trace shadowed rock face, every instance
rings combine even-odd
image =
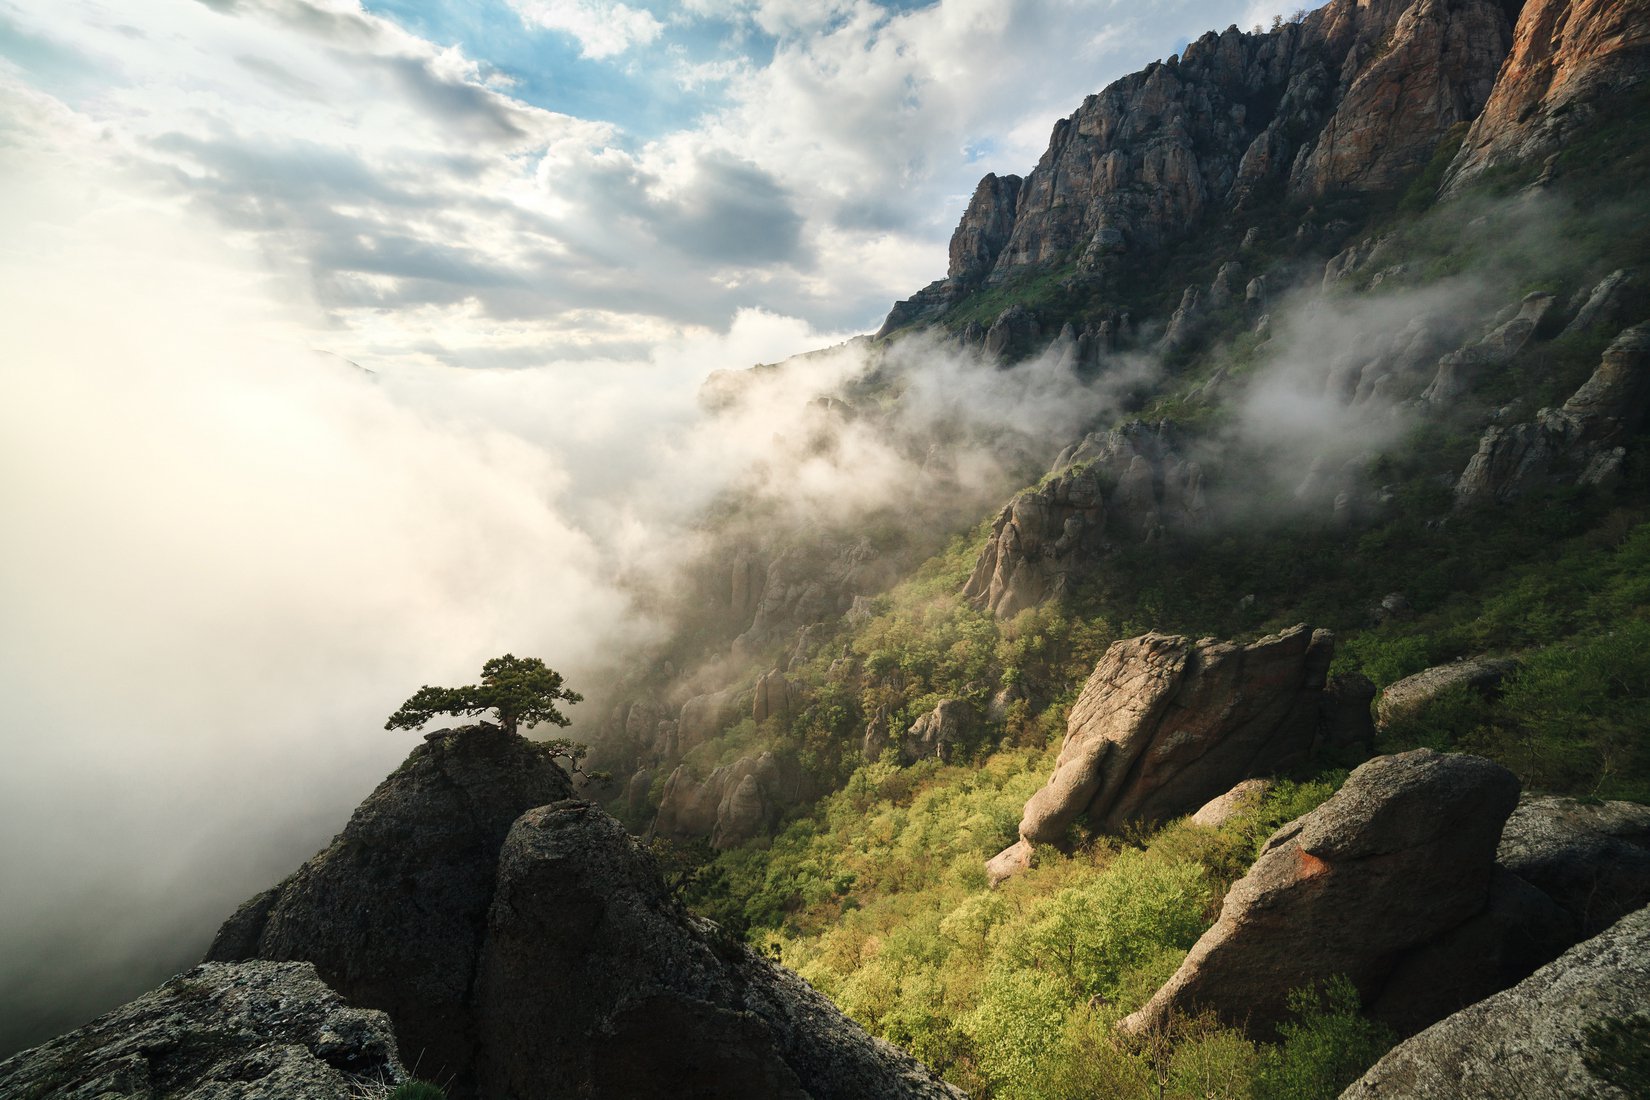
[[[1641,1051],[1646,1040],[1645,1006],[1650,1005],[1650,910],[1641,908],[1600,935],[1578,945],[1519,984],[1456,1013],[1395,1047],[1341,1095],[1343,1100],[1371,1100],[1406,1097],[1464,1100],[1486,1097],[1526,1097],[1625,1100],[1636,1094],[1587,1064],[1586,1053],[1598,1040],[1588,1035],[1588,1027],[1626,1021],[1638,1029],[1633,1042]]]
[[[1577,921],[1582,936],[1596,934],[1626,914],[1650,902],[1650,806],[1618,801],[1589,803],[1562,797],[1542,797],[1524,800],[1508,820],[1497,852],[1500,865],[1542,890]]]
[[[1503,823],[1517,801],[1518,781],[1509,771],[1487,760],[1420,750],[1373,760],[1358,768],[1331,800],[1275,833],[1247,875],[1230,889],[1216,924],[1200,939],[1173,978],[1121,1026],[1134,1034],[1162,1028],[1172,1014],[1215,1010],[1226,1022],[1268,1037],[1286,1016],[1288,993],[1338,973],[1347,977],[1372,1001],[1409,954],[1447,935],[1487,909],[1495,873],[1494,856]]]
[[[113,1097],[190,1096],[229,1100],[359,1100],[373,1086],[398,1084],[406,1075],[398,1059],[389,1019],[383,1013],[350,1007],[304,963],[205,963],[79,1029],[0,1063],[0,1094],[9,1097],[56,1097],[62,1100],[106,1100]]]
[[[1069,716],[1067,736],[1048,784],[1028,801],[1020,826],[1021,839],[1032,844],[1062,842],[1070,824],[1083,817],[1100,830],[1117,831],[1128,822],[1156,822],[1191,811],[1250,775],[1270,773],[1306,758],[1317,732],[1320,696],[1333,650],[1332,635],[1300,626],[1245,646],[1154,634],[1115,643],[1097,665]]]
[[[1493,166],[1516,161],[1533,161],[1560,147],[1566,136],[1593,117],[1599,107],[1650,77],[1650,7],[1630,0],[1527,0],[1520,12],[1511,49],[1492,92],[1470,130],[1450,170],[1449,189],[1455,189]]]
[[[550,1096],[852,1098],[959,1097],[915,1060],[867,1034],[793,974],[760,958],[710,924],[689,916],[664,888],[650,860],[612,819],[588,803],[566,801],[532,811],[518,820],[501,854],[497,893],[489,919],[477,991],[479,1032],[486,1036],[478,1071],[483,1095],[501,1100]]]
[[[458,1073],[460,1090],[474,1051],[469,999],[500,848],[514,820],[529,808],[568,797],[572,789],[564,773],[532,742],[492,725],[434,732],[357,809],[341,834],[282,884],[248,902],[223,926],[207,954],[208,961],[254,959],[311,961],[324,980],[353,1003],[387,1012],[394,1022],[401,1050],[432,1080]]]

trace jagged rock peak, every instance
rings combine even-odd
[[[1335,0],[1301,19],[1265,33],[1211,32],[1190,43],[1181,55],[1117,80],[1054,125],[1046,152],[1026,178],[986,176],[951,240],[949,276],[895,306],[878,335],[933,316],[983,279],[997,284],[1018,271],[1079,258],[1091,269],[1106,255],[1159,249],[1214,211],[1240,211],[1253,196],[1282,189],[1300,198],[1338,191],[1391,189],[1426,163],[1449,128],[1475,118],[1491,94],[1497,72],[1511,45],[1512,31],[1505,5],[1495,0]]]
[[[443,1081],[454,1075],[463,1093],[477,1040],[469,1028],[471,986],[493,888],[498,852],[515,819],[529,809],[570,796],[570,781],[538,744],[491,724],[431,733],[359,807],[334,841],[279,885],[247,902],[221,928],[207,954],[208,961],[299,960],[313,963],[323,979],[353,1003],[389,1013],[402,1048],[417,1057],[420,1072]]]

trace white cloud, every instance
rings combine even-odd
[[[597,60],[622,54],[635,47],[647,45],[659,37],[663,26],[651,13],[620,3],[609,3],[602,0],[507,0],[526,24],[569,34],[580,43],[582,57]]]

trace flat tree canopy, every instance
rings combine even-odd
[[[565,728],[571,721],[557,709],[556,702],[577,703],[584,697],[563,687],[563,677],[538,658],[518,658],[508,654],[488,660],[483,666],[481,684],[452,688],[423,686],[387,719],[385,729],[418,729],[437,715],[469,716],[496,710],[498,724],[513,734],[520,724],[530,728],[544,721]]]

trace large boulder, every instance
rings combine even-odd
[[[1446,692],[1463,686],[1487,695],[1498,689],[1503,680],[1518,667],[1513,659],[1478,656],[1427,669],[1392,683],[1382,692],[1376,705],[1375,722],[1377,727],[1384,730],[1395,722],[1420,714],[1434,700]]]
[[[434,732],[357,809],[341,834],[285,881],[248,902],[223,925],[207,954],[207,961],[300,960],[313,963],[323,979],[355,1004],[388,1012],[401,1047],[428,1078],[445,1080],[456,1075],[461,1090],[478,1041],[468,1026],[470,992],[493,888],[498,852],[515,819],[528,809],[570,796],[570,782],[540,745],[493,725]]]
[[[1130,822],[1157,822],[1192,811],[1244,778],[1271,773],[1307,758],[1317,734],[1321,693],[1334,647],[1331,634],[1301,625],[1246,645],[1153,634],[1114,643],[1093,671],[1069,715],[1066,738],[1048,783],[1027,802],[1019,830],[1023,844],[1062,844],[1071,825],[1083,817],[1095,828],[1115,832]]]
[[[1387,1100],[1425,1096],[1431,1100],[1475,1100],[1486,1097],[1534,1097],[1582,1100],[1623,1100],[1643,1096],[1643,1052],[1650,1034],[1650,908],[1628,915],[1605,932],[1578,945],[1519,984],[1459,1011],[1393,1048],[1341,1095],[1343,1100]],[[1637,1087],[1631,1083],[1618,1059],[1638,1057]]]
[[[1542,797],[1524,800],[1507,821],[1496,857],[1501,866],[1542,890],[1577,921],[1582,936],[1595,935],[1624,915],[1650,903],[1650,806],[1620,801],[1589,803],[1562,797]]]
[[[650,857],[605,813],[588,803],[566,801],[532,811],[518,820],[501,854],[497,894],[487,924],[487,943],[477,982],[479,1030],[488,1038],[478,1070],[483,1094],[492,1097],[610,1096],[634,1098],[740,1096],[827,1100],[869,1097],[960,1097],[917,1061],[867,1034],[795,975],[763,959],[709,923],[690,916],[665,888]]]
[[[1502,825],[1516,803],[1519,783],[1507,769],[1479,757],[1442,755],[1425,749],[1376,759],[1360,766],[1326,803],[1274,833],[1248,873],[1227,894],[1217,921],[1199,940],[1175,975],[1121,1027],[1137,1034],[1164,1028],[1173,1015],[1213,1011],[1229,1024],[1269,1038],[1286,1015],[1289,992],[1342,974],[1352,981],[1367,1002],[1374,1001],[1407,957],[1486,910],[1495,876],[1494,856]]]
[[[78,1029],[0,1062],[0,1094],[7,1097],[103,1100],[119,1097],[199,1097],[214,1100],[350,1100],[386,1092],[405,1078],[388,1018],[383,1013],[349,1006],[317,976],[314,967],[301,963],[205,963]]]

